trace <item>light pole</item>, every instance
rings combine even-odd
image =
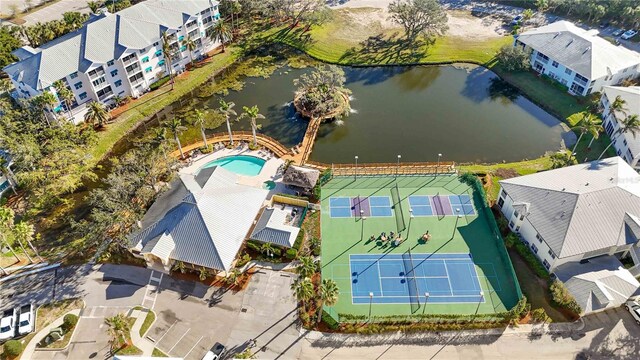
[[[373,292],[369,292],[370,301],[369,316],[369,323],[371,320],[372,303],[373,296]]]
[[[397,178],[399,171],[399,167],[401,156],[399,153],[397,156],[397,161],[396,174],[396,178]]]
[[[425,302],[423,308],[423,315],[424,315],[426,308],[427,302],[430,295],[429,292],[425,292]]]
[[[442,154],[440,153],[438,153],[437,165],[436,170],[436,176],[439,172],[439,166],[440,160],[442,156]]]
[[[480,291],[480,302],[483,302],[484,300],[484,292],[482,291]]]
[[[357,169],[358,163],[358,157],[357,155],[353,158],[355,158],[355,168],[354,179],[357,179],[357,173],[358,167]]]

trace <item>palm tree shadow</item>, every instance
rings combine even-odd
[[[339,62],[345,62],[355,64],[368,64],[372,63],[381,64],[414,64],[420,62],[425,53],[424,47],[432,44],[433,40],[411,39],[401,36],[397,32],[388,36],[381,34],[372,36],[361,42],[359,47],[353,47],[348,50],[340,57]]]

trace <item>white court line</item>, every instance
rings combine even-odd
[[[380,266],[378,261],[376,261],[376,263],[378,270],[379,283],[381,296],[384,296],[383,287],[382,289],[382,284],[381,279],[382,281],[381,273]]]
[[[203,338],[203,336],[200,337],[200,338],[193,346],[189,351],[183,358],[186,359],[188,356],[199,343]]]
[[[156,342],[156,344],[159,344],[164,337],[172,328],[178,321],[179,320],[175,320],[174,322],[160,338]]]
[[[188,328],[186,332],[185,332],[168,352],[167,354],[170,355],[171,351],[175,348],[186,335],[190,330],[190,328]]]
[[[447,279],[449,284],[449,290],[451,295],[449,296],[453,296],[453,291],[449,276],[448,269],[447,270],[446,260],[444,266],[445,267],[445,271],[447,275]]]

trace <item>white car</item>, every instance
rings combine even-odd
[[[0,320],[0,341],[9,340],[15,336],[15,327],[17,316],[17,309],[8,310],[4,311],[1,319]]]
[[[640,325],[640,304],[636,301],[627,301],[625,305],[625,307],[631,314],[638,325]]]
[[[225,349],[225,346],[219,343],[215,343],[215,344],[205,355],[202,359],[203,360],[217,360],[221,358],[221,356]]]
[[[622,34],[621,38],[625,40],[627,40],[633,37],[638,34],[638,32],[634,30],[629,30]]]
[[[18,335],[25,335],[32,332],[34,329],[33,325],[34,319],[34,306],[32,302],[31,304],[21,307],[20,312],[18,324]]]

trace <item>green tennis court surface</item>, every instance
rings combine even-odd
[[[437,176],[401,176],[396,179],[392,176],[366,177],[336,177],[323,186],[321,195],[322,277],[336,280],[340,290],[339,302],[329,311],[332,315],[342,314],[367,315],[371,306],[372,316],[422,314],[470,314],[479,313],[488,314],[507,311],[518,302],[518,291],[509,260],[498,250],[503,244],[494,237],[485,213],[489,210],[482,204],[482,197],[453,175]],[[423,234],[430,234],[429,241],[424,241]]]

